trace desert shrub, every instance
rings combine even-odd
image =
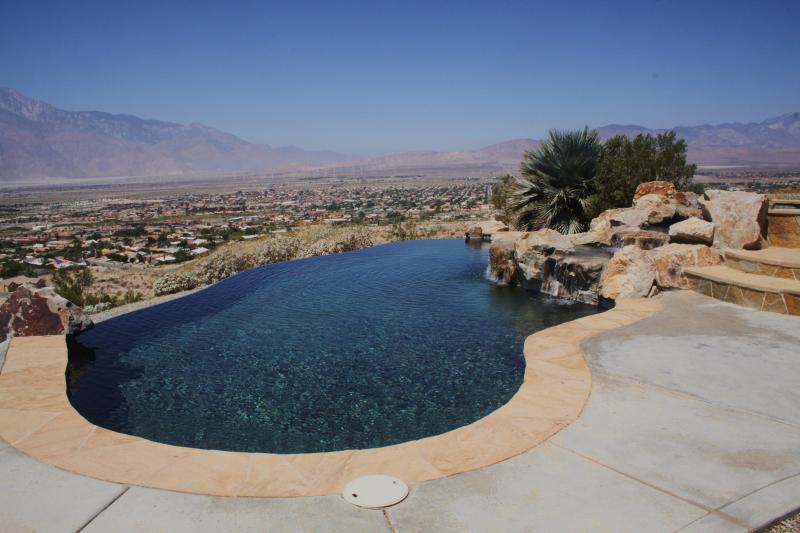
[[[302,241],[293,237],[276,237],[258,243],[253,253],[255,262],[254,266],[290,260],[298,256],[303,245]]]
[[[108,304],[108,308],[116,306],[119,304],[117,298],[105,292],[105,290],[101,290],[98,292],[91,293],[84,296],[84,306],[94,306],[96,311],[97,306],[101,304]]]
[[[53,272],[51,281],[56,293],[60,295],[73,303],[81,306],[84,305],[84,298],[85,290],[92,285],[94,279],[91,271],[87,268],[83,268],[73,274],[65,269],[58,269]]]
[[[405,222],[398,222],[392,225],[392,227],[390,235],[393,240],[411,240],[419,238],[423,235],[417,230],[416,224],[412,221]]]
[[[261,241],[244,250],[236,250],[226,249],[218,251],[199,262],[193,273],[170,273],[157,280],[154,289],[156,295],[167,294],[191,289],[201,284],[208,284],[216,282],[242,271],[263,265],[286,261],[300,257],[309,257],[343,252],[371,246],[373,242],[370,232],[362,228],[353,229],[327,229],[314,233],[312,239],[306,241],[293,237],[277,237]]]
[[[364,228],[351,228],[353,229],[340,230],[338,235],[334,240],[339,244],[340,252],[345,252],[368,247],[375,245],[371,232]]]
[[[122,299],[122,303],[127,304],[134,303],[142,300],[144,296],[140,292],[129,289],[125,293]]]
[[[183,272],[170,272],[157,279],[154,284],[153,289],[156,296],[164,295],[192,289],[197,287],[198,283],[196,277],[190,274]]]
[[[303,257],[311,257],[328,255],[338,253],[340,252],[340,244],[333,240],[329,239],[321,239],[308,243],[301,249],[300,256]]]
[[[253,263],[252,259],[248,257],[249,254],[239,251],[227,250],[223,250],[211,256],[210,256],[199,263],[195,271],[196,277],[200,282],[208,284],[224,279],[231,275],[246,269]]]

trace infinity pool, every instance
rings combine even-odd
[[[443,433],[480,419],[507,402],[523,382],[523,338],[538,330],[596,312],[595,307],[563,303],[517,289],[494,285],[484,277],[488,252],[455,239],[399,242],[347,253],[269,265],[244,272],[196,293],[108,320],[78,335],[70,344],[69,395],[73,406],[91,422],[105,428],[169,444],[219,450],[283,453],[315,452],[380,447]]]

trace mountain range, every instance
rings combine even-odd
[[[516,170],[525,151],[536,148],[539,141],[532,139],[515,139],[479,149],[449,152],[417,151],[361,159],[329,151],[310,151],[295,147],[279,147],[250,143],[231,134],[198,124],[187,125],[95,111],[65,111],[7,88],[0,90],[0,182],[21,182],[59,178],[120,178],[157,177],[168,179],[275,173],[332,172],[342,175],[360,172],[391,174],[458,175],[488,175]],[[689,143],[689,161],[710,164],[800,164],[800,113],[794,112],[756,123],[733,123],[671,128]],[[597,128],[603,138],[618,134],[632,135],[665,131],[633,125],[610,125]]]

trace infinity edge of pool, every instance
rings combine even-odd
[[[541,330],[525,338],[524,353],[526,366],[523,384],[508,403],[473,423],[439,435],[380,448],[297,454],[232,452],[172,446],[116,432],[92,425],[73,408],[67,397],[65,374],[68,357],[65,336],[12,338],[0,377],[0,436],[14,448],[38,460],[70,472],[117,483],[206,495],[260,497],[316,496],[338,493],[347,482],[364,474],[390,474],[410,482],[427,481],[481,468],[514,457],[540,444],[577,419],[590,395],[592,374],[581,353],[581,343],[589,337],[637,322],[656,313],[662,305],[656,300],[622,300],[614,309]]]

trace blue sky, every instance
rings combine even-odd
[[[418,149],[444,150],[476,147],[519,137],[541,137],[548,129],[628,123],[657,127],[733,121],[756,121],[800,108],[800,1],[762,0],[692,1],[672,0],[606,1],[378,2],[145,2],[0,0],[0,83],[69,110],[94,109],[186,123],[197,122],[225,130],[253,142],[330,149],[352,154],[373,154]]]

